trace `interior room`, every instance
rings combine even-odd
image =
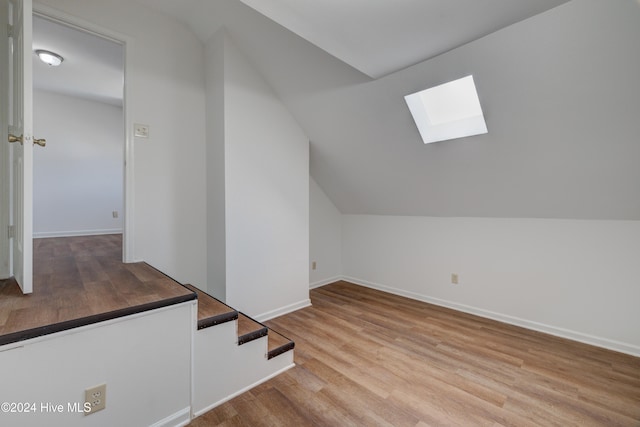
[[[123,95],[123,47],[117,43],[39,16],[33,16],[33,50],[55,49],[64,51],[69,58],[63,68],[49,66],[33,55],[34,119],[34,134],[47,135],[47,147],[34,151],[34,238],[82,235],[123,234],[123,194],[124,130],[122,105]]]
[[[339,425],[638,425],[640,421],[640,173],[640,49],[640,2],[636,0],[441,0],[426,2],[318,2],[303,0],[2,0],[2,19],[12,26],[0,54],[13,58],[7,47],[34,35],[25,62],[33,63],[33,72],[15,71],[15,58],[1,66],[2,124],[14,142],[2,144],[0,229],[0,293],[0,386],[1,424],[78,426]],[[64,45],[59,30],[86,35],[81,51],[108,72],[81,71],[59,92],[39,78],[79,65],[82,55]],[[16,130],[13,78],[22,74],[32,109],[32,132]],[[16,274],[31,245],[16,255],[18,235],[33,243],[33,291],[20,288],[29,275]],[[16,172],[32,178],[32,206],[16,212]],[[64,58],[57,67],[37,62],[34,50],[48,49]],[[14,12],[20,6],[31,19],[19,27]],[[45,147],[30,143],[30,137],[47,139]],[[34,161],[17,168],[16,156]]]

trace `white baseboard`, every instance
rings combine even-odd
[[[89,230],[67,231],[43,232],[33,232],[33,238],[43,238],[64,237],[87,236],[97,235],[120,234],[124,233],[122,229],[101,229],[97,230]]]
[[[333,283],[337,281],[342,280],[342,276],[334,276],[334,277],[327,279],[310,283],[309,288],[312,289],[324,286],[328,284]]]
[[[295,367],[295,362],[289,365],[266,377],[244,388],[210,405],[195,413],[193,417],[197,417],[224,403],[261,384],[292,368]]]
[[[190,407],[187,407],[151,425],[151,427],[182,427],[187,425],[191,422],[190,415]]]
[[[344,276],[340,279],[362,286],[444,307],[513,325],[536,331],[611,350],[635,356],[640,358],[640,347],[635,345],[608,339],[545,324],[470,306],[436,298],[355,278],[353,277]]]
[[[251,317],[259,322],[263,322],[274,318],[306,307],[311,306],[311,302],[309,298],[274,310],[262,314]]]
[[[187,407],[151,425],[151,427],[180,427],[188,425],[190,422],[190,407]]]

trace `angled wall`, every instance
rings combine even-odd
[[[471,72],[477,79],[490,134],[423,148],[450,171],[431,180],[417,180],[395,193],[382,182],[379,187],[380,198],[371,197],[370,212],[390,212],[401,207],[413,215],[429,212],[431,216],[370,215],[343,215],[343,275],[358,283],[640,356],[640,313],[635,302],[640,300],[640,202],[638,180],[640,94],[636,76],[640,73],[640,5],[634,2],[574,1],[388,77],[379,85],[398,86],[414,81],[419,74],[447,79]],[[451,273],[459,274],[460,285],[451,285]],[[395,169],[400,173],[412,174],[411,167]],[[415,197],[415,202],[406,203],[405,196]],[[421,166],[427,170],[432,166],[427,161]]]
[[[640,37],[640,4],[632,0],[605,2],[597,0],[574,0],[429,60],[374,81],[332,87],[319,93],[287,93],[283,97],[308,132],[312,143],[311,174],[343,214],[409,215],[449,217],[537,218],[640,220],[640,198],[637,191],[640,174],[635,162],[640,156],[640,120],[640,89],[636,76],[640,74],[640,51],[635,43]],[[489,134],[424,145],[402,96],[470,74],[474,75]]]

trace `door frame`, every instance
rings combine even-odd
[[[123,233],[123,262],[127,263],[136,262],[134,247],[134,174],[133,119],[129,101],[131,97],[131,67],[133,57],[134,43],[132,38],[126,35],[115,32],[72,15],[67,14],[51,7],[33,2],[33,14],[60,24],[86,32],[119,44],[123,47],[124,55],[123,111],[124,127],[123,183],[124,222]]]

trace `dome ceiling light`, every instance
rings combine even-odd
[[[64,60],[62,56],[56,53],[45,50],[39,49],[34,52],[38,56],[41,61],[50,66],[56,67],[60,65]]]

